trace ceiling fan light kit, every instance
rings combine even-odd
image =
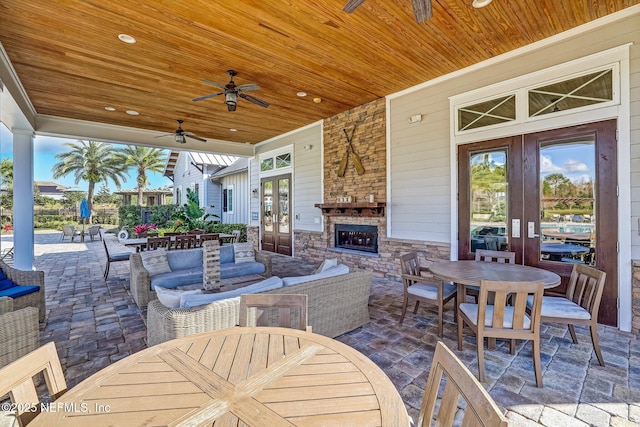
[[[238,85],[235,84],[234,79],[238,72],[234,70],[228,70],[227,73],[230,77],[230,81],[225,86],[207,79],[201,79],[206,83],[213,85],[224,91],[199,97],[193,99],[193,102],[196,102],[222,95],[225,95],[225,103],[227,106],[229,112],[236,111],[238,97],[245,99],[250,102],[262,107],[267,108],[270,104],[262,100],[246,94],[244,92],[254,91],[260,89],[258,85],[254,83]]]
[[[175,142],[179,144],[186,144],[187,140],[186,139],[187,137],[196,140],[203,142],[206,142],[206,139],[197,136],[189,132],[185,132],[182,126],[183,120],[177,118],[178,128],[172,133],[157,136],[156,138],[168,136],[172,136]]]

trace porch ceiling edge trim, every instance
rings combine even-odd
[[[141,145],[157,147],[177,151],[186,151],[207,152],[249,157],[254,156],[254,146],[247,144],[240,144],[226,141],[209,139],[205,142],[187,140],[187,143],[176,146],[172,137],[160,138],[155,138],[166,133],[149,131],[140,129],[58,117],[45,115],[38,115],[36,119],[36,134],[55,137],[98,140],[112,143]]]
[[[639,4],[605,16],[560,33],[505,53],[499,55],[467,67],[433,79],[395,93],[386,96],[387,99],[392,100],[421,90],[484,68],[501,63],[508,60],[519,57],[528,53],[557,43],[565,39],[578,36],[579,35],[610,24],[620,20],[628,18],[640,13],[640,4]]]
[[[35,124],[37,113],[33,105],[27,95],[25,90],[14,69],[1,42],[0,45],[0,79],[4,88],[10,95],[22,116],[28,121],[32,128],[35,128]],[[10,114],[14,115],[18,113],[18,111],[12,112]],[[3,111],[3,115],[7,113]]]

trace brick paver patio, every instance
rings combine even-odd
[[[544,388],[538,389],[535,384],[529,343],[519,343],[515,355],[509,355],[507,343],[499,343],[496,351],[485,351],[487,379],[484,385],[514,426],[613,426],[640,425],[640,344],[637,336],[601,325],[600,336],[602,349],[607,366],[600,367],[593,352],[587,328],[577,328],[580,345],[573,345],[566,328],[546,323],[542,331],[542,355]],[[137,307],[128,291],[128,262],[112,263],[109,279],[105,282],[102,276],[106,258],[101,241],[60,242],[60,233],[36,234],[36,268],[45,271],[47,310],[46,322],[41,325],[41,343],[55,341],[69,388],[108,365],[146,347],[146,312]],[[413,419],[417,417],[437,337],[436,312],[422,306],[416,315],[408,313],[402,326],[398,324],[402,299],[402,286],[400,282],[374,277],[370,303],[371,323],[339,337],[341,341],[361,351],[381,367],[396,385]],[[456,327],[451,310],[446,310],[443,341],[477,374],[475,338],[466,333],[463,351],[457,351]],[[282,277],[307,274],[317,267],[299,260],[277,255],[274,264],[274,274]],[[3,241],[10,240],[12,236],[3,236]]]

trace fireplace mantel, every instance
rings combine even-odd
[[[314,206],[322,210],[323,215],[330,216],[342,216],[365,217],[384,217],[386,204],[385,202],[375,202],[371,203],[365,202],[367,203],[340,203],[318,204]]]

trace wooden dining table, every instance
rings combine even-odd
[[[378,366],[358,351],[336,340],[320,335],[294,329],[265,327],[251,328],[236,327],[193,335],[159,344],[134,354],[107,367],[83,381],[54,402],[57,410],[53,412],[41,412],[29,426],[172,425],[213,425],[236,425],[259,426],[318,426],[322,425],[409,426],[410,422],[404,403],[394,385]]]
[[[474,261],[475,260],[459,260],[457,261],[440,261],[432,263],[429,267],[430,272],[436,277],[462,285],[479,287],[482,280],[523,282],[526,281],[538,281],[543,282],[545,289],[556,287],[561,284],[561,279],[559,275],[554,272],[535,267],[516,264]]]
[[[132,238],[123,240],[123,245],[128,246],[135,247],[138,252],[140,249],[146,247],[148,241],[148,237],[141,237],[139,238]],[[233,234],[223,233],[215,233],[219,234],[219,238],[222,240],[229,239],[235,237]],[[175,236],[170,236],[172,241],[176,241]],[[199,235],[195,234],[193,236],[197,239],[199,239]]]

